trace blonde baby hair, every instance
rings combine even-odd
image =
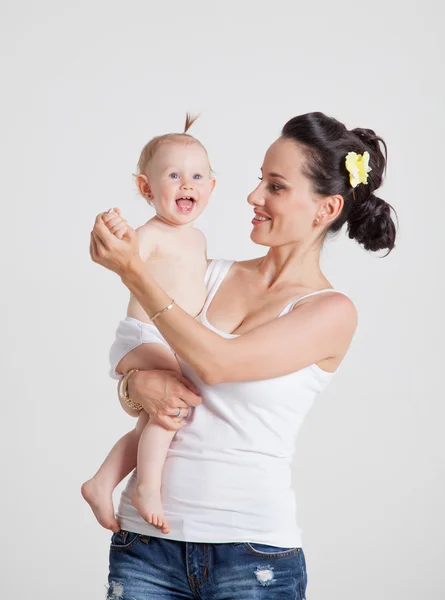
[[[143,174],[147,174],[148,165],[156,153],[162,145],[173,142],[196,143],[200,144],[205,149],[199,140],[187,133],[187,132],[199,117],[199,115],[193,115],[187,112],[186,117],[184,131],[181,133],[170,133],[154,137],[143,148],[137,164],[137,175]]]

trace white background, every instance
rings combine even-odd
[[[1,263],[2,417],[1,596],[10,599],[74,600],[105,597],[109,534],[97,525],[79,493],[81,482],[92,475],[113,443],[134,424],[118,405],[112,380],[107,377],[107,356],[117,322],[125,313],[127,293],[117,277],[90,262],[87,243],[95,214],[112,206],[119,206],[135,227],[152,214],[136,193],[132,179],[140,149],[152,135],[181,130],[186,109],[203,113],[191,132],[207,146],[219,182],[200,225],[208,237],[209,257],[242,258],[258,256],[263,251],[249,240],[251,213],[245,197],[256,185],[263,154],[289,117],[318,109],[345,122],[348,127],[370,127],[386,139],[389,149],[388,176],[381,195],[397,209],[401,225],[396,250],[385,259],[367,253],[343,233],[322,252],[326,274],[334,286],[350,294],[359,309],[359,329],[340,373],[311,410],[299,436],[294,474],[309,577],[308,600],[440,600],[445,597],[444,540],[445,477],[443,371],[444,63],[443,4],[439,1],[286,2],[199,2],[3,1],[1,5],[1,203],[3,214]]]

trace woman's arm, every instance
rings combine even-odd
[[[204,326],[176,305],[170,310],[160,315],[156,320],[155,324],[171,347],[194,369],[202,380],[209,384],[214,384],[231,381],[261,380],[289,374],[327,358],[343,356],[349,346],[356,327],[357,319],[356,310],[351,300],[340,294],[335,293],[313,296],[287,315],[274,320],[234,339],[226,339]],[[170,304],[171,299],[152,277],[139,256],[133,230],[129,229],[122,241],[111,235],[99,215],[92,234],[91,255],[94,261],[118,273],[124,283],[135,296],[148,315],[152,315]]]
[[[223,338],[191,317],[178,306],[160,316],[154,323],[170,345],[197,373],[202,380],[211,385],[231,381],[261,380],[289,374],[324,359],[344,355],[349,346],[357,324],[356,310],[351,300],[343,295],[333,293],[313,297],[300,303],[297,309],[234,339]],[[121,278],[125,284],[135,294],[142,306],[153,314],[159,307],[169,305],[170,299],[147,272],[136,267]]]

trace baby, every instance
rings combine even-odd
[[[203,233],[193,227],[193,223],[205,208],[215,184],[206,150],[198,140],[186,133],[196,119],[187,115],[184,133],[158,136],[147,143],[139,157],[136,183],[140,193],[155,209],[156,215],[145,224],[137,229],[140,254],[157,281],[182,308],[195,317],[200,312],[205,299],[206,241]],[[135,430],[128,433],[117,442],[94,477],[82,485],[82,495],[90,505],[99,523],[112,531],[119,531],[119,524],[114,514],[112,491],[137,465],[137,485],[131,501],[144,519],[165,533],[170,532],[164,516],[161,498],[161,486],[162,472],[168,449],[175,433],[149,421],[148,413],[141,411]],[[135,298],[130,297],[126,319],[120,322],[116,335],[118,340],[128,339],[128,352],[123,356],[114,356],[116,341],[110,352],[111,363],[117,364],[115,376],[119,377],[131,369],[160,369],[181,371],[175,355]],[[121,238],[125,230],[119,211],[113,208],[107,216],[106,224],[114,234]]]

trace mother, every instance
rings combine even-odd
[[[394,248],[395,228],[389,204],[373,194],[382,182],[386,161],[380,145],[385,143],[371,129],[348,130],[343,124],[319,112],[291,118],[265,155],[259,184],[247,199],[255,211],[251,240],[269,249],[263,258],[239,262],[221,260],[209,261],[206,278],[208,298],[197,320],[175,305],[156,320],[157,327],[180,358],[183,373],[199,388],[203,403],[190,413],[186,427],[179,429],[170,448],[163,475],[163,502],[172,531],[167,537],[155,530],[146,536],[147,524],[128,502],[132,480],[123,494],[119,514],[122,531],[112,536],[109,598],[190,598],[240,600],[268,598],[287,599],[304,598],[307,582],[306,566],[291,483],[290,464],[297,432],[317,393],[332,379],[347,351],[356,328],[357,314],[350,298],[334,290],[319,268],[320,250],[326,235],[347,225],[348,234],[370,251]],[[156,284],[139,256],[136,236],[130,228],[122,241],[110,233],[99,215],[92,233],[91,254],[94,261],[116,272],[150,316],[171,304],[171,298]],[[185,388],[166,373],[137,373],[130,378],[129,394],[157,419],[163,393],[155,392],[168,382],[178,398],[187,394]]]

